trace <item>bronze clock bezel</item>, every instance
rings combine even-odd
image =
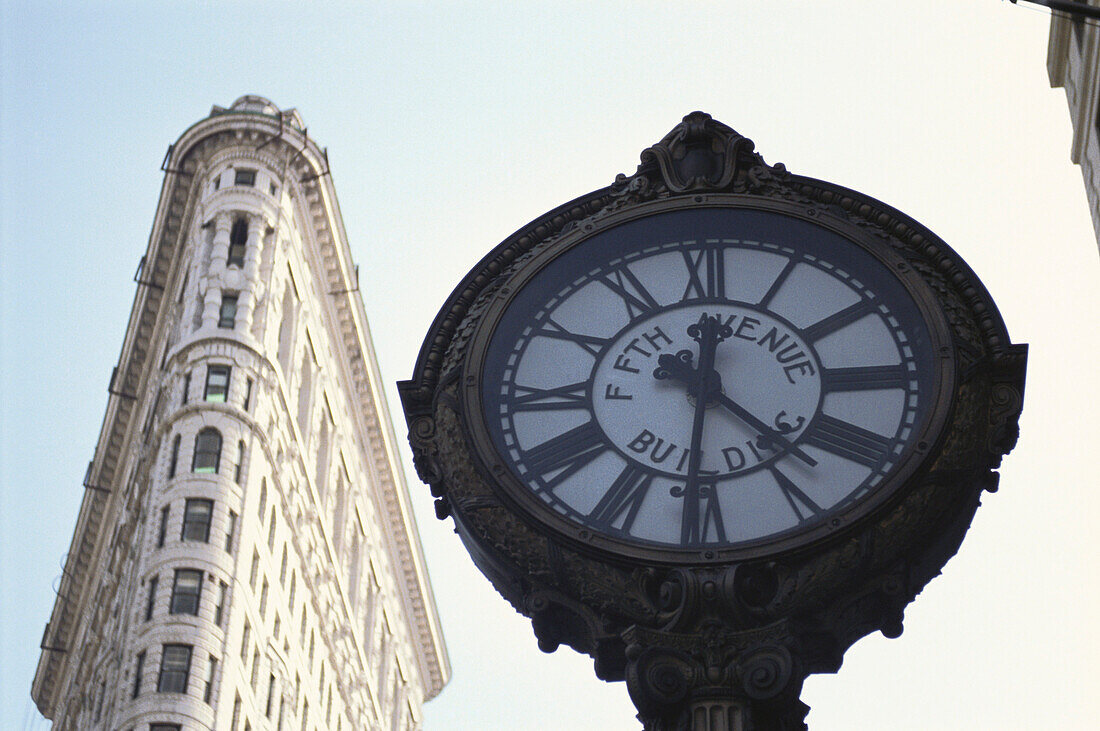
[[[744,195],[714,193],[663,199],[642,203],[578,228],[538,250],[505,279],[479,317],[460,376],[460,408],[473,459],[496,496],[539,533],[565,542],[578,551],[606,561],[674,565],[725,564],[799,553],[849,533],[849,529],[877,516],[899,500],[936,452],[950,421],[957,384],[955,350],[946,318],[936,298],[922,277],[908,265],[903,257],[879,238],[814,206]],[[935,389],[924,425],[892,470],[870,495],[858,500],[823,521],[800,530],[796,528],[759,539],[724,546],[672,547],[631,541],[587,528],[554,511],[517,477],[495,447],[488,430],[482,404],[481,380],[489,344],[499,323],[519,292],[554,260],[603,232],[630,221],[668,212],[696,208],[738,208],[771,212],[829,230],[866,252],[892,272],[913,301],[929,333],[934,367]],[[524,228],[533,229],[538,220]]]

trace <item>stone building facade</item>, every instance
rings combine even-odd
[[[112,374],[109,401],[52,615],[44,633],[32,696],[57,729],[108,729],[124,731],[420,729],[422,704],[436,695],[449,679],[448,660],[410,506],[361,298],[324,150],[309,138],[296,110],[279,110],[265,98],[246,96],[193,125],[171,146],[163,164],[166,174],[118,366]]]
[[[1048,74],[1052,87],[1063,87],[1067,96],[1074,133],[1070,153],[1071,160],[1081,168],[1098,245],[1100,247],[1100,21],[1054,11],[1050,27],[1047,60]],[[1100,0],[1080,0],[1085,4],[1100,6]]]

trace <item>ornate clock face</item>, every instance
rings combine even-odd
[[[733,207],[707,207],[658,213],[601,231],[522,270],[511,298],[494,319],[481,374],[480,409],[498,460],[507,466],[523,500],[586,535],[601,534],[618,542],[667,549],[746,546],[827,531],[880,497],[893,476],[914,469],[941,386],[936,343],[911,292],[889,264],[827,227],[775,212]]]

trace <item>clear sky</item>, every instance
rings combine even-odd
[[[1000,306],[1014,341],[1031,343],[1021,441],[1004,463],[1000,493],[986,496],[961,551],[907,611],[906,631],[898,641],[870,635],[848,651],[839,675],[811,677],[803,693],[813,731],[905,729],[1094,729],[1100,640],[1097,620],[1100,493],[1095,467],[1100,266],[1079,169],[1069,163],[1070,123],[1063,91],[1050,89],[1044,69],[1048,16],[1027,6],[992,0],[842,0],[504,3],[72,2],[1,0],[0,25],[0,729],[45,729],[28,696],[39,647],[82,494],[81,479],[95,445],[135,288],[131,278],[146,245],[162,180],[159,166],[169,143],[211,109],[251,92],[300,110],[312,136],[327,148],[393,412],[399,412],[394,381],[408,377],[425,331],[448,292],[486,251],[540,213],[634,170],[640,153],[695,108],[704,110],[751,138],[769,162],[866,192],[916,217],[952,245],[977,271]],[[597,681],[589,660],[565,648],[550,656],[538,652],[529,622],[513,612],[473,567],[449,523],[438,522],[405,452],[406,467],[454,671],[450,685],[424,709],[428,729],[638,729],[624,685]]]

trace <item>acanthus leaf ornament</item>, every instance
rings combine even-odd
[[[703,112],[695,111],[684,117],[681,123],[660,141],[642,152],[639,174],[651,166],[658,168],[662,183],[673,193],[704,192],[723,192],[733,190],[735,183],[740,190],[763,185],[766,179],[781,178],[785,175],[784,165],[769,167],[755,150],[755,143]]]
[[[594,657],[598,678],[626,681],[646,729],[690,729],[692,718],[735,719],[746,729],[805,729],[798,693],[808,673],[835,672],[847,647],[870,631],[899,636],[905,607],[958,549],[984,490],[996,489],[995,467],[1017,439],[1027,346],[1013,345],[986,289],[953,250],[915,221],[866,195],[766,164],[749,139],[697,111],[643,153],[636,173],[549,212],[503,241],[455,288],[424,341],[413,379],[399,384],[418,475],[430,485],[440,519],[450,517],[476,564],[514,608],[532,619],[539,646],[550,652],[562,643]]]

